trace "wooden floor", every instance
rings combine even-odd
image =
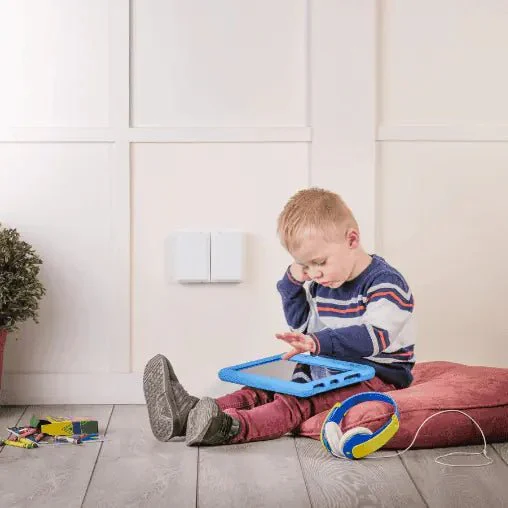
[[[310,439],[286,437],[277,440],[232,446],[188,448],[180,438],[168,443],[159,443],[151,435],[145,406],[100,406],[85,406],[0,407],[0,435],[6,437],[5,427],[18,424],[27,424],[32,414],[89,416],[98,419],[107,440],[100,444],[43,446],[33,450],[4,447],[0,454],[0,507],[140,507],[291,507],[405,507],[508,507],[508,443],[489,446],[488,453],[494,461],[493,465],[480,468],[451,468],[436,464],[434,460],[443,450],[411,450],[399,458],[353,461],[335,459],[326,453],[319,442]],[[467,447],[460,450],[480,451],[481,447]]]

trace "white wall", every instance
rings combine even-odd
[[[140,376],[145,362],[157,351],[169,355],[186,386],[198,395],[217,395],[235,387],[219,382],[215,373],[222,366],[280,351],[280,345],[272,336],[285,326],[275,284],[290,260],[275,238],[275,219],[287,198],[302,186],[320,185],[340,192],[356,212],[368,250],[376,249],[407,273],[416,295],[420,325],[418,357],[506,366],[508,357],[494,348],[504,339],[502,298],[506,288],[502,261],[506,211],[501,194],[506,173],[508,129],[504,93],[508,76],[502,64],[508,18],[503,1],[439,3],[435,2],[355,0],[306,0],[209,1],[123,0],[10,0],[0,3],[0,58],[6,62],[0,93],[0,221],[17,228],[45,259],[42,276],[49,291],[41,307],[41,324],[23,326],[17,342],[9,336],[2,398],[8,402],[142,402]],[[239,229],[247,232],[247,270],[243,284],[185,286],[168,282],[164,273],[165,242],[173,230],[182,228]]]
[[[443,359],[468,363],[508,367],[505,293],[508,289],[508,275],[504,254],[508,246],[508,201],[505,196],[508,185],[508,71],[505,63],[508,44],[508,2],[503,0],[471,1],[450,0],[446,1],[383,1],[380,13],[379,82],[379,162],[377,176],[377,246],[380,252],[404,270],[413,285],[419,326],[417,355],[419,359]]]

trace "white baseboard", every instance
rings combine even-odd
[[[145,404],[142,387],[142,373],[61,374],[10,374],[4,373],[0,391],[0,403],[8,405],[65,404]]]

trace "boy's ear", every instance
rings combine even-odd
[[[346,242],[348,247],[352,249],[354,249],[358,247],[360,243],[359,233],[356,229],[352,228],[348,228],[346,231]]]

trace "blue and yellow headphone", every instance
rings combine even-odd
[[[351,396],[342,402],[336,403],[329,412],[321,430],[321,441],[325,448],[333,455],[337,457],[345,457],[351,459],[360,459],[372,453],[382,447],[395,435],[399,428],[400,415],[396,403],[392,397],[380,392],[366,392]],[[354,406],[369,401],[380,401],[393,405],[394,413],[384,425],[374,432],[364,427],[355,427],[342,434],[340,425],[342,420],[347,412]]]

